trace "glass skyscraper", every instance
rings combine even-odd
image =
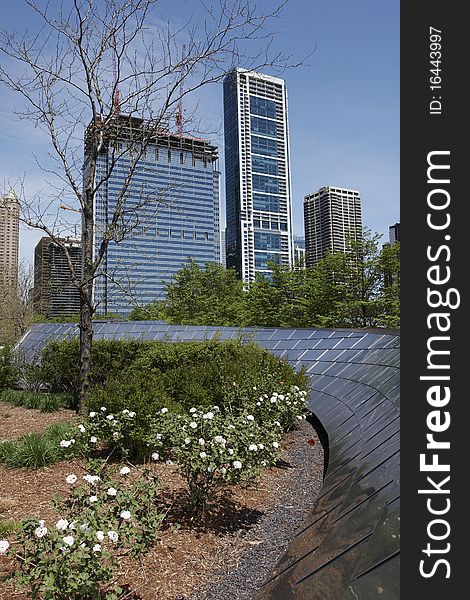
[[[95,252],[98,254],[103,237],[111,235],[114,239],[110,242],[102,263],[101,274],[94,283],[94,299],[98,306],[98,314],[113,313],[127,317],[135,304],[142,305],[164,298],[164,285],[192,257],[201,267],[206,262],[220,262],[219,191],[220,174],[217,169],[218,155],[217,148],[203,140],[171,134],[162,131],[144,132],[147,124],[141,119],[119,116],[119,125],[102,154],[98,157],[96,181],[104,180],[96,193],[95,216]],[[111,161],[115,164],[110,176],[106,179]],[[112,217],[116,214],[120,215],[111,230]],[[122,194],[127,177],[130,181],[127,191]],[[139,140],[145,137],[145,144],[141,146]]]
[[[224,81],[224,112],[227,232],[226,230],[227,267],[235,267],[241,279],[247,283],[253,281],[257,273],[270,274],[269,262],[292,266],[293,262],[291,193],[286,82],[278,78],[238,68],[227,75]]]

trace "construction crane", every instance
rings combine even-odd
[[[183,43],[181,57],[181,61],[179,67],[180,76],[179,87],[179,96],[177,112],[176,117],[177,133],[181,138],[183,135],[183,95],[184,87],[183,83],[185,72],[184,58],[186,50],[186,45]]]

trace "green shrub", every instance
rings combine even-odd
[[[36,469],[54,463],[63,458],[63,452],[61,452],[60,445],[61,440],[71,438],[75,430],[71,424],[67,423],[60,423],[49,426],[43,433],[30,433],[22,436],[15,440],[11,440],[0,443],[0,461],[9,467],[16,468],[29,468]]]
[[[260,370],[271,372],[278,369],[285,383],[302,385],[294,371],[287,363],[274,356],[254,343],[245,343],[230,340],[222,342],[215,339],[208,341],[178,342],[155,341],[149,342],[134,340],[108,341],[98,340],[93,343],[91,380],[93,387],[102,386],[112,380],[123,379],[123,371],[128,378],[133,372],[144,373],[143,378],[152,372],[163,377],[164,389],[168,389],[176,401],[180,402],[188,381],[195,388],[188,393],[201,395],[201,389],[210,390],[214,388],[220,400],[220,387],[226,380],[241,381],[255,378]],[[52,391],[69,391],[77,394],[79,387],[79,351],[78,340],[73,339],[60,342],[52,342],[41,352],[42,378],[50,387]]]
[[[79,357],[79,340],[74,338],[69,340],[59,341],[53,341],[44,348],[40,356],[42,378],[52,392],[69,392],[77,396],[80,388]],[[134,362],[147,346],[145,342],[133,340],[116,341],[112,340],[98,340],[93,343],[91,381],[93,385],[103,385],[109,379],[120,376],[123,370]]]
[[[14,357],[10,347],[6,346],[0,346],[0,391],[10,387],[14,384],[18,377],[18,372]]]
[[[88,401],[89,410],[98,411],[103,407],[110,413],[117,414],[125,410],[136,412],[135,426],[127,450],[131,458],[140,458],[145,450],[145,441],[149,433],[149,419],[165,406],[175,412],[185,413],[194,405],[210,407],[216,405],[222,408],[243,410],[248,406],[255,406],[261,392],[271,397],[273,393],[284,395],[289,394],[292,387],[306,388],[307,378],[304,372],[297,373],[286,361],[274,356],[253,342],[244,343],[240,340],[214,340],[182,342],[152,341],[98,341],[94,343],[92,361],[92,387]],[[62,342],[55,342],[47,347],[43,353],[43,368],[46,380],[52,390],[69,389],[72,393],[78,379],[78,343],[75,339]],[[285,410],[285,416],[279,414],[277,419],[285,430],[292,425],[290,412]]]

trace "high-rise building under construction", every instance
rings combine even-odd
[[[114,313],[126,317],[135,305],[144,305],[164,298],[164,287],[191,257],[202,267],[207,262],[220,262],[219,193],[218,151],[216,147],[203,140],[152,128],[149,123],[140,118],[117,115],[109,128],[107,142],[97,161],[96,181],[104,180],[96,192],[95,213],[95,254],[99,252],[103,239],[110,239],[94,289],[94,300],[98,307],[98,314]],[[91,134],[85,144],[85,164],[92,138]]]

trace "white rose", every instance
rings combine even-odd
[[[164,407],[163,407],[160,412],[162,413],[160,414],[166,414],[168,412],[168,408]]]
[[[214,413],[213,412],[209,412],[203,415],[203,419],[209,420],[213,419],[214,415]]]
[[[89,417],[92,418],[94,418],[96,416],[96,412],[93,411],[89,413]]]
[[[112,414],[110,414],[105,418],[110,421],[114,420],[114,415]]]
[[[118,540],[118,533],[112,530],[111,530],[107,532],[108,538],[114,543],[116,543]]]
[[[109,487],[107,491],[107,495],[112,496],[116,496],[117,494],[117,490],[113,487]]]
[[[204,452],[200,452],[199,456],[203,459],[205,459],[207,456],[208,455]]]
[[[278,442],[273,442],[272,445],[275,449],[279,448],[279,446]]]
[[[73,536],[67,536],[63,538],[63,542],[68,546],[72,546],[74,544],[74,540],[75,541]]]
[[[89,497],[89,503],[94,503],[98,501],[98,500],[97,496],[93,496]]]
[[[56,524],[56,528],[60,530],[66,530],[69,524],[69,522],[65,519],[59,519]]]
[[[105,536],[103,531],[100,530],[96,532],[96,536],[99,541],[103,541]]]
[[[7,551],[10,546],[9,542],[6,540],[0,540],[0,555],[2,554],[6,554]]]
[[[198,443],[200,444],[198,445],[204,446],[205,444],[205,440],[203,438],[199,438]]]
[[[90,443],[94,444],[97,443],[97,439],[96,436],[91,436],[90,439]]]
[[[130,473],[130,468],[126,466],[125,466],[121,468],[120,473],[122,475],[126,475]]]
[[[77,481],[77,477],[75,474],[71,474],[66,477],[66,482],[71,485],[75,483]]]
[[[197,409],[194,407],[193,407],[188,411],[192,414],[197,412]]]
[[[233,467],[236,469],[241,469],[242,467],[242,463],[239,461],[234,461],[233,463]]]
[[[122,510],[120,514],[120,517],[125,520],[129,520],[131,519],[131,515],[130,511],[126,510]]]
[[[257,445],[255,444],[250,444],[248,449],[250,450],[248,451],[257,451],[258,449]]]
[[[47,534],[48,530],[47,528],[43,526],[39,526],[39,527],[35,529],[34,534],[37,538],[41,538],[45,536]]]
[[[78,428],[81,433],[84,433],[86,430],[84,426],[85,425],[80,424],[79,423]]]
[[[248,421],[254,421],[254,416],[252,415],[247,415],[247,417],[246,417]]]
[[[95,544],[92,549],[94,553],[95,552],[101,552],[101,548],[102,549],[100,544]]]
[[[197,423],[193,421],[193,423],[192,421],[189,425],[192,429],[196,429],[197,427]]]
[[[155,452],[153,454],[152,452],[151,458],[156,461],[159,460],[159,453]]]

